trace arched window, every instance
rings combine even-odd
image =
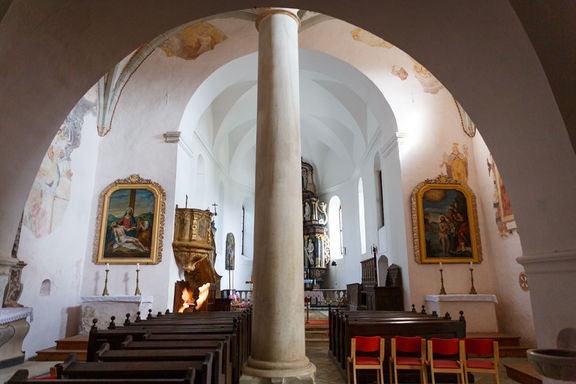
[[[359,224],[360,237],[361,249],[361,254],[366,253],[366,238],[365,221],[364,198],[364,191],[362,178],[360,178],[358,182],[358,192]]]
[[[330,244],[330,256],[332,260],[340,259],[343,258],[343,249],[342,226],[341,202],[338,196],[334,196],[329,200],[328,217],[328,221]]]

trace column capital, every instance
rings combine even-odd
[[[290,17],[296,21],[299,29],[300,27],[301,21],[297,14],[297,9],[289,8],[258,8],[257,11],[258,15],[255,22],[255,26],[258,31],[259,29],[259,25],[262,20],[268,16],[275,14],[282,14],[286,15]]]

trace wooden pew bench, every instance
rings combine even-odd
[[[5,384],[37,384],[41,383],[48,384],[94,384],[103,383],[102,379],[42,379],[40,382],[38,379],[30,378],[28,370],[18,370]],[[106,379],[104,383],[109,384],[133,383],[158,384],[194,384],[195,382],[196,369],[190,368],[187,372],[185,377],[181,378],[141,378],[135,379],[131,378],[113,379]]]
[[[160,361],[164,362],[173,361],[205,361],[208,355],[212,355],[212,367],[211,365],[212,376],[211,381],[215,384],[226,384],[226,377],[222,367],[222,359],[223,357],[222,344],[219,344],[215,347],[207,349],[130,349],[110,350],[109,344],[104,344],[97,353],[97,360],[100,362],[137,362]]]
[[[56,365],[56,370],[58,379],[166,379],[184,379],[189,375],[191,369],[195,369],[195,377],[194,384],[212,384],[212,376],[213,354],[207,353],[203,360],[191,361],[149,361],[107,362],[80,362],[76,361],[76,355],[70,355],[68,359],[64,362]]]

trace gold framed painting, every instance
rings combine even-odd
[[[99,212],[95,250],[95,263],[100,264],[106,263],[117,264],[158,264],[162,258],[162,251],[166,194],[162,187],[158,184],[148,179],[144,179],[137,175],[132,175],[128,178],[116,180],[102,191],[99,201]]]
[[[415,259],[419,263],[479,263],[483,260],[479,232],[475,195],[469,187],[443,175],[436,178],[427,180],[417,185],[412,192],[411,201]]]

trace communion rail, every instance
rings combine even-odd
[[[316,289],[304,291],[305,298],[309,298],[312,307],[321,306],[345,306],[347,303],[346,290],[340,289]],[[252,290],[237,290],[240,302],[251,302]]]

